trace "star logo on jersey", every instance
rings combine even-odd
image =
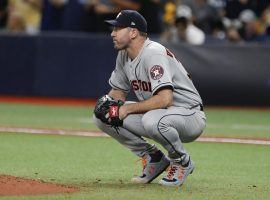
[[[151,78],[154,80],[158,80],[159,79],[163,76],[164,72],[163,68],[161,67],[162,66],[156,65],[152,67],[150,71]]]

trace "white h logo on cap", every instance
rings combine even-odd
[[[133,22],[131,22],[131,25],[135,25],[135,23]]]
[[[117,18],[123,13],[120,12],[117,16],[116,18]]]

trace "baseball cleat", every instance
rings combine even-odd
[[[142,162],[143,168],[142,175],[137,177],[132,178],[131,182],[136,183],[149,183],[152,181],[164,171],[166,170],[170,163],[169,159],[160,151],[159,151],[154,154],[151,155],[147,154],[142,157]]]
[[[194,164],[192,160],[190,160],[189,165],[186,167],[181,166],[179,163],[171,163],[170,167],[167,174],[163,179],[159,181],[159,184],[166,186],[181,186],[184,182],[189,174],[193,174],[192,173],[195,167]]]

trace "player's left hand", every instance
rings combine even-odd
[[[120,107],[119,110],[119,119],[122,120],[123,120],[127,117],[128,113],[126,108],[128,108],[124,105]]]

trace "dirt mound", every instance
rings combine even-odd
[[[51,194],[68,193],[72,193],[78,191],[77,189],[72,187],[54,184],[50,183],[46,183],[41,181],[34,180],[22,178],[12,176],[4,175],[0,175],[0,196],[23,195],[38,195]]]

